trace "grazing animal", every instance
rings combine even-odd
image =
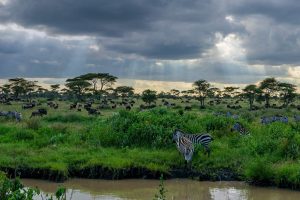
[[[20,122],[22,119],[22,114],[19,112],[15,112],[15,118],[17,122]]]
[[[245,128],[245,127],[238,122],[236,122],[233,126],[231,130],[232,131],[237,131],[238,132],[242,135],[248,135],[249,133]]]
[[[83,106],[85,107],[83,108],[88,109],[92,107],[92,104],[90,103],[88,103]]]
[[[6,111],[2,112],[0,110],[0,116],[6,117],[9,118],[15,118],[16,121],[19,122],[22,120],[22,114],[19,112],[15,111],[11,111],[5,112]]]
[[[288,117],[284,116],[273,116],[269,117],[261,117],[261,124],[267,125],[268,124],[278,121],[284,123],[288,123]]]
[[[42,108],[40,109],[36,110],[38,111],[33,111],[30,117],[31,118],[37,116],[43,117],[43,115],[47,115],[47,110]]]
[[[131,106],[129,105],[127,105],[126,108],[126,110],[131,110]]]
[[[23,107],[21,108],[25,109],[29,109],[35,107],[35,104],[26,104],[21,106]]]
[[[43,108],[39,109],[38,108],[38,112],[42,113],[43,115],[47,115],[47,110]]]
[[[210,142],[214,140],[213,139],[211,135],[207,133],[199,134],[187,134],[182,131],[178,130],[176,131],[181,132],[182,135],[187,138],[194,144],[198,145],[202,145],[203,146],[205,150],[208,155],[209,157],[210,155],[210,151],[211,151],[209,147]]]
[[[228,118],[238,119],[240,117],[238,115],[234,114],[230,113],[232,112],[227,112],[226,115]]]
[[[96,109],[91,108],[89,109],[88,110],[88,114],[91,115],[100,115],[100,111],[99,113]]]
[[[8,113],[8,116],[9,114],[11,118],[15,118],[16,121],[19,122],[22,120],[22,114],[20,112],[14,111],[11,112],[10,110]]]
[[[296,122],[300,122],[300,115],[294,115],[294,119]]]
[[[187,111],[188,111],[192,110],[192,107],[190,106],[185,106],[184,110],[185,109]]]
[[[178,130],[175,130],[174,134],[173,132],[173,141],[177,142],[176,143],[176,146],[179,151],[184,157],[186,161],[187,162],[191,161],[194,152],[194,148],[193,144],[188,138],[183,136],[182,132]]]
[[[33,111],[30,117],[30,118],[38,116],[42,117],[44,114],[39,112],[40,111]]]
[[[77,105],[77,103],[72,104],[70,106],[70,110],[75,109]]]

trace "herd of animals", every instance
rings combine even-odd
[[[75,110],[81,112],[84,108],[89,115],[101,115],[101,109],[109,109],[124,108],[127,110],[131,110],[137,102],[132,99],[126,98],[122,98],[120,102],[115,99],[108,98],[100,101],[100,105],[93,106],[97,104],[95,103],[94,99],[88,100],[84,103],[80,103],[76,102],[69,105],[69,110]],[[263,124],[269,124],[273,122],[280,121],[278,122],[288,123],[289,119],[287,116],[271,116],[267,117],[262,115],[260,122]],[[222,103],[226,105],[227,108],[234,109],[240,109],[241,107],[239,103],[244,100],[237,100],[233,102],[222,101],[217,99],[218,100],[211,100],[207,103],[210,105],[217,105]],[[0,111],[0,117],[12,118],[19,122],[22,120],[22,113],[17,111]],[[42,106],[42,103],[38,102],[34,100],[30,102],[26,102],[26,100],[22,100],[25,102],[21,105],[22,110],[29,109],[33,109],[38,106]],[[48,114],[47,109],[43,108],[39,108],[39,109],[32,111],[30,118],[39,116],[40,117],[44,116]],[[230,112],[225,113],[215,112],[214,115],[217,116],[223,116],[230,117],[237,120],[239,116]],[[187,111],[192,110],[192,106],[188,104],[193,100],[191,99],[181,99],[181,102],[186,105],[182,108]],[[50,99],[49,98],[46,104],[49,108],[55,109],[59,109],[59,103],[55,102]],[[161,99],[161,104],[157,106],[175,107],[177,103],[172,103],[165,99]],[[139,106],[140,110],[148,109],[156,107],[156,103],[148,105],[142,104]],[[0,99],[0,103],[7,105],[12,105],[11,101],[12,99]],[[300,115],[294,115],[294,119],[296,122],[300,122]],[[273,104],[274,108],[276,107],[276,104]],[[291,105],[291,107],[295,107],[295,105]],[[22,101],[20,98],[18,101]],[[59,101],[63,101],[61,98]]]
[[[210,150],[209,146],[213,139],[211,135],[207,133],[197,134],[188,134],[178,129],[173,132],[173,140],[176,144],[177,148],[187,162],[190,162],[192,159],[194,151],[194,145],[200,145],[204,147],[206,153],[210,156]],[[87,111],[89,115],[101,115],[100,109],[115,109],[119,107],[125,108],[127,110],[131,110],[136,103],[133,99],[122,98],[121,102],[111,99],[103,99],[99,105],[95,106],[94,100],[90,100],[83,103],[71,103],[69,106],[69,110],[74,110],[80,113],[83,109]],[[234,119],[236,122],[232,125],[231,131],[236,131],[242,135],[248,135],[249,131],[239,122],[238,123],[239,116],[228,111],[227,113],[217,112],[213,113],[214,116],[221,117],[226,117]],[[46,104],[48,108],[39,108],[31,112],[30,118],[35,117],[42,117],[48,114],[47,109],[59,109],[59,104],[50,100],[48,100]],[[281,116],[277,115],[275,116],[268,116],[270,117],[262,116],[260,119],[260,124],[265,125],[275,122],[288,123],[290,119],[286,116]],[[19,123],[22,119],[22,113],[15,111],[0,111],[0,117],[4,117],[10,119],[14,119]],[[30,109],[34,109],[39,106],[42,106],[42,104],[35,101],[25,103],[21,105],[22,110]],[[163,98],[160,106],[175,107],[176,105],[175,103],[171,103]],[[148,105],[147,106],[142,104],[138,107],[142,110],[156,107],[156,104]],[[227,108],[238,109],[242,106],[238,105],[226,105]],[[294,119],[296,122],[300,122],[300,115],[294,115]],[[185,111],[192,110],[192,106],[186,105],[184,108]],[[0,101],[0,103],[7,105],[13,105],[8,101]],[[216,101],[217,102],[209,101],[208,104],[210,105],[215,104],[219,104],[222,102]],[[190,100],[182,100],[182,103],[190,103]],[[235,104],[239,104],[239,101],[236,101]]]
[[[195,148],[194,145],[200,145],[204,148],[206,153],[210,156],[210,149],[209,145],[213,139],[211,135],[207,133],[189,134],[186,133],[181,130],[177,129],[173,132],[173,140],[176,144],[176,146],[178,150],[183,156],[186,162],[187,163],[191,161],[194,153]],[[276,122],[288,123],[288,117],[284,116],[273,116],[267,117],[263,116],[265,117],[261,117],[261,124],[266,125],[271,123]],[[248,135],[250,134],[248,130],[239,122],[236,121],[233,125],[231,129],[231,131],[235,131],[239,133],[241,134],[239,135]],[[213,114],[216,116],[223,116],[231,118],[235,120],[238,120],[239,116],[230,112],[225,113],[217,112]],[[294,115],[294,119],[296,122],[300,122],[300,115]]]

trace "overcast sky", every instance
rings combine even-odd
[[[254,83],[268,76],[273,76],[300,85],[300,0],[174,0],[54,0],[0,0],[0,79],[12,77],[53,78],[63,78],[76,76],[88,72],[107,72],[124,79],[189,82],[199,79],[203,79],[220,84],[224,83],[243,84]]]

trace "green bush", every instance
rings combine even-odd
[[[276,185],[282,187],[288,187],[296,189],[300,188],[300,166],[299,164],[291,163],[283,163],[281,164],[276,166],[275,169],[275,175],[274,177]]]
[[[22,184],[18,178],[16,179],[11,180],[7,178],[6,178],[5,174],[0,171],[0,199],[3,200],[31,200],[35,199],[39,197],[42,199],[48,200],[52,200],[54,199],[52,195],[46,195],[45,198],[38,188],[25,188]],[[66,189],[64,188],[58,188],[55,194],[56,199],[59,200],[66,200]]]
[[[255,158],[257,159],[252,159],[245,167],[245,175],[248,181],[249,181],[258,185],[270,185],[274,180],[273,181],[274,175],[274,171],[272,170],[272,166],[270,161],[268,159],[264,158]]]

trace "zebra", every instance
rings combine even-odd
[[[288,123],[288,117],[284,116],[272,116],[270,117],[261,117],[261,123],[265,125],[278,121],[284,123]]]
[[[15,112],[15,118],[17,122],[20,122],[22,119],[22,114],[19,112]]]
[[[186,161],[187,162],[191,161],[194,152],[194,148],[193,144],[188,138],[183,135],[181,131],[177,130],[175,130],[173,134],[173,141],[177,142],[176,143],[177,148],[179,151],[184,157]]]
[[[10,111],[6,112],[0,112],[0,116],[3,116],[9,118],[15,118],[16,121],[19,122],[22,120],[22,114],[20,112],[14,111]]]
[[[248,135],[249,133],[245,128],[245,127],[238,122],[236,122],[231,129],[231,131],[236,131],[240,133],[242,135]]]
[[[178,130],[177,131],[182,133],[184,137],[188,138],[193,144],[199,145],[199,144],[203,146],[205,150],[208,155],[209,157],[210,155],[210,150],[209,145],[210,143],[213,139],[211,135],[207,133],[199,134],[189,134],[182,132],[184,131]]]
[[[294,115],[294,119],[296,122],[300,122],[300,115]]]

